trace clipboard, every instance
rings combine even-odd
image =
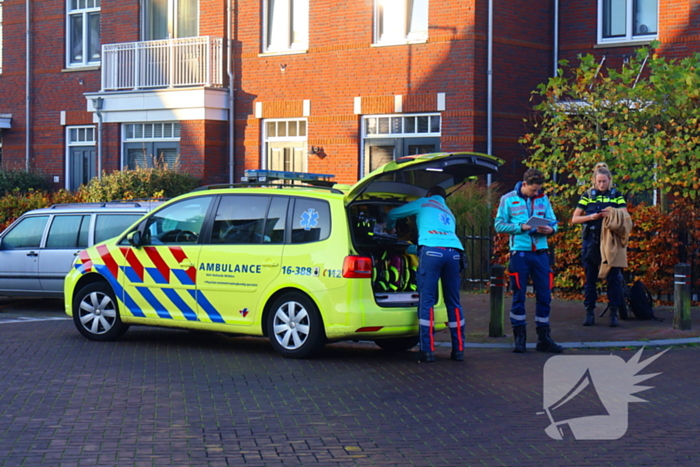
[[[532,216],[524,223],[534,228],[541,226],[551,226],[552,224],[557,222],[558,221],[553,221],[548,219],[536,216]]]

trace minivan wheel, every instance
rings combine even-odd
[[[419,340],[419,336],[412,336],[408,337],[404,337],[390,338],[378,339],[374,341],[376,345],[384,350],[397,352],[410,350],[418,344]]]
[[[111,288],[105,283],[94,283],[86,286],[76,293],[73,300],[73,321],[79,332],[88,339],[99,341],[106,341],[115,340],[126,332],[129,326],[121,322],[117,303]]]
[[[321,317],[314,303],[301,293],[287,293],[278,298],[273,304],[267,318],[267,330],[270,341],[274,349],[284,357],[298,359],[307,358],[317,355],[325,345],[325,334]]]

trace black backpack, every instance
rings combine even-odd
[[[653,319],[657,321],[664,321],[660,318],[658,318],[654,315],[653,300],[649,291],[646,287],[640,280],[636,280],[632,286],[629,293],[629,308],[638,320],[649,320]]]

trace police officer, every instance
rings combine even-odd
[[[514,341],[513,352],[522,353],[526,352],[526,315],[525,304],[528,279],[532,279],[536,297],[536,314],[535,319],[538,338],[536,350],[544,352],[561,353],[564,349],[552,339],[550,332],[551,286],[553,279],[548,251],[547,237],[555,233],[557,229],[557,221],[550,203],[542,188],[544,176],[538,169],[530,168],[524,174],[523,181],[517,183],[514,190],[502,196],[495,221],[495,232],[510,234],[510,271],[513,296],[510,318],[513,329]],[[534,228],[526,223],[531,216],[543,218],[549,221],[549,225],[541,225]]]
[[[609,215],[608,207],[626,209],[626,202],[624,197],[616,188],[612,187],[612,175],[608,167],[603,163],[599,163],[594,170],[593,178],[594,186],[582,195],[574,211],[571,222],[575,224],[584,223],[582,247],[582,261],[585,272],[584,303],[586,313],[583,323],[584,327],[594,325],[597,296],[596,284],[601,263],[600,242],[600,235],[603,224],[603,219]],[[621,268],[612,267],[606,278],[607,292],[610,307],[609,326],[614,327],[618,326],[618,312],[624,298],[623,293]]]
[[[426,196],[391,210],[387,215],[386,230],[392,230],[397,219],[415,215],[419,233],[418,242],[419,265],[416,278],[419,296],[419,305],[418,309],[420,346],[418,360],[422,362],[434,362],[434,308],[438,295],[438,280],[442,281],[442,291],[447,310],[452,346],[451,360],[464,361],[464,328],[465,324],[459,294],[463,247],[456,233],[456,219],[446,204],[446,192],[441,186],[435,186],[429,189]]]

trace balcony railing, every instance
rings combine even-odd
[[[109,44],[102,46],[102,91],[129,90],[201,86],[218,87],[223,86],[222,56],[222,39],[206,36],[127,43]]]

